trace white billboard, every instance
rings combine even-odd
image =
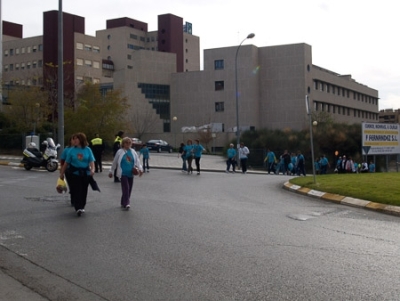
[[[370,123],[362,122],[362,151],[363,155],[381,155],[400,154],[400,124],[374,123]]]

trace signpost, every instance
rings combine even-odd
[[[389,155],[400,154],[400,124],[370,123],[362,122],[362,149],[363,155]]]

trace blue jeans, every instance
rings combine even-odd
[[[181,156],[182,162],[182,169],[183,171],[187,171],[186,162],[185,156]]]

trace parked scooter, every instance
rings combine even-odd
[[[53,172],[58,169],[57,152],[60,146],[60,144],[55,145],[52,138],[48,138],[41,144],[46,145],[46,148],[43,155],[39,150],[34,142],[29,143],[28,147],[22,152],[24,156],[21,162],[26,170],[30,170],[34,167],[45,167],[49,172]]]

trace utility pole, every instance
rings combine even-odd
[[[58,142],[60,145],[60,152],[62,153],[64,149],[64,87],[63,64],[63,17],[62,4],[62,0],[59,0],[58,24]]]

